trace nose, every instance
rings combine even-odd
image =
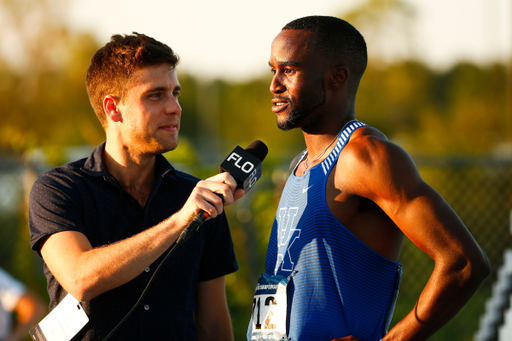
[[[165,109],[165,113],[168,115],[181,115],[182,109],[179,103],[178,98],[179,97],[171,96],[170,95],[170,99],[167,101]]]
[[[280,74],[279,73],[275,73],[271,81],[269,90],[270,90],[271,93],[276,94],[284,92],[285,90],[286,89],[281,80]]]

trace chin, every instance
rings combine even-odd
[[[166,150],[167,151],[171,151],[177,148],[178,144],[178,138],[174,138],[170,139],[163,139],[158,141],[161,148]]]
[[[280,130],[284,131],[288,131],[293,129],[296,127],[291,125],[290,126],[289,122],[282,123],[278,122],[277,121],[277,126]]]
[[[156,143],[154,143],[150,146],[148,146],[148,151],[150,151],[150,153],[155,155],[159,154],[163,154],[167,152],[171,151],[177,148],[178,145],[177,140],[176,142]]]
[[[277,123],[277,127],[282,130],[285,131],[287,131],[300,127],[300,123],[297,119],[296,117],[288,117],[288,119],[284,120],[278,120]]]
[[[175,144],[171,146],[162,146],[161,150],[157,153],[161,154],[165,154],[164,153],[172,151],[176,149],[178,145],[176,144]]]

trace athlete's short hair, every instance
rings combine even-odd
[[[315,34],[315,46],[319,53],[328,57],[336,64],[342,63],[347,65],[358,80],[362,77],[367,65],[367,50],[365,40],[358,30],[346,21],[336,17],[328,16],[307,16],[290,22],[281,29],[284,30],[303,30],[311,32]]]
[[[87,72],[86,81],[86,86],[89,99],[94,110],[104,128],[107,126],[107,120],[103,108],[103,100],[105,96],[110,94],[117,97],[122,101],[128,88],[133,80],[137,70],[147,67],[154,66],[166,63],[175,68],[179,62],[179,58],[170,47],[146,35],[133,32],[133,35],[113,35],[108,43],[94,54]]]

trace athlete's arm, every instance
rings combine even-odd
[[[435,261],[435,267],[414,308],[406,317],[390,330],[383,340],[425,340],[450,320],[466,303],[489,273],[490,266],[486,256],[457,215],[439,194],[422,180],[413,161],[403,149],[383,139],[370,135],[359,134],[357,138],[351,139],[345,155],[352,164],[353,169],[358,169],[351,180],[351,188],[356,194],[374,201],[389,217],[408,238]]]
[[[182,231],[200,210],[208,212],[213,219],[223,211],[223,206],[228,205],[243,195],[243,190],[236,190],[236,181],[227,173],[221,173],[205,181],[200,181],[194,189],[182,209],[162,222],[132,237],[119,242],[100,247],[93,248],[87,237],[82,233],[74,231],[66,231],[57,233],[50,236],[42,243],[41,250],[42,257],[52,273],[67,292],[80,301],[86,301],[130,281],[141,273],[175,242]],[[215,194],[221,194],[223,198]]]
[[[197,307],[195,313],[195,318],[198,334],[198,341],[213,341],[220,340],[233,341],[233,336],[230,317],[226,299],[224,276],[212,280],[198,283],[197,296]]]

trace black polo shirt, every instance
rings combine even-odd
[[[94,150],[90,157],[50,170],[39,177],[31,191],[29,209],[29,225],[32,249],[40,255],[40,241],[52,234],[69,230],[81,232],[88,238],[94,248],[125,239],[157,224],[179,210],[183,206],[197,182],[197,178],[174,169],[162,155],[156,157],[156,180],[145,208],[141,207],[135,198],[121,188],[108,171],[103,161],[104,143]],[[223,215],[205,222],[192,238],[177,248],[161,269],[140,306],[109,340],[196,340],[196,332],[193,315],[196,304],[196,290],[198,282],[213,279],[238,270],[231,237],[226,217]],[[123,285],[82,304],[90,320],[84,328],[73,340],[102,340],[135,304],[166,252],[135,279]],[[45,264],[44,271],[47,278],[51,311],[67,294]]]

